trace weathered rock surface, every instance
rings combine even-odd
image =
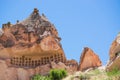
[[[67,60],[66,65],[69,66],[70,70],[68,71],[71,72],[69,71],[74,72],[78,70],[78,62],[76,60],[72,59],[73,60]]]
[[[58,69],[66,69],[67,66],[65,65],[66,63],[66,58],[64,52],[60,43],[61,38],[58,35],[58,33],[54,25],[50,23],[48,19],[46,18],[44,14],[40,15],[38,10],[35,8],[31,15],[26,19],[25,20],[20,22],[18,20],[16,24],[11,24],[9,21],[7,24],[3,24],[2,29],[0,29],[0,80],[30,80],[31,77],[36,74],[47,75],[51,69],[57,68]]]
[[[6,76],[5,74],[7,69],[7,64],[6,66],[5,61],[0,60],[0,80],[5,80]]]
[[[55,62],[51,62],[51,68],[56,69],[66,69],[67,67],[65,64],[60,62],[56,64]]]
[[[29,73],[27,72],[28,71],[22,68],[18,68],[17,71],[17,76],[18,74],[17,78],[18,76],[18,80],[29,80]]]
[[[48,75],[51,69],[52,69],[50,64],[45,64],[47,65],[40,66],[36,68],[35,69],[36,74],[47,75]]]
[[[60,43],[61,38],[58,35],[58,33],[54,25],[49,22],[45,15],[40,15],[38,10],[35,8],[31,15],[26,19],[13,25],[9,22],[7,24],[3,24],[2,28],[0,31],[0,59],[11,59],[10,62],[13,66],[22,67],[36,67],[38,66],[47,64],[52,61],[57,62],[55,63],[61,62],[65,63],[66,62],[66,58],[64,52]]]
[[[7,72],[3,75],[6,75],[6,79],[4,80],[17,80],[18,79],[17,75],[17,71],[16,68],[7,68],[6,71]]]
[[[80,63],[78,69],[78,70],[82,71],[86,70],[90,68],[94,68],[98,67],[102,65],[101,61],[98,56],[98,55],[95,54],[90,48],[86,47],[85,47],[81,55],[80,59]]]
[[[9,21],[7,24],[3,24],[2,29],[0,29],[0,80],[31,80],[29,79],[35,75],[35,74],[48,75],[49,71],[52,69],[64,69],[68,71],[69,73],[77,71],[78,63],[74,60],[66,60],[66,58],[64,52],[60,43],[61,38],[58,35],[58,33],[54,25],[50,23],[43,13],[42,15],[39,15],[39,11],[36,9],[34,9],[34,10],[30,16],[26,19],[25,20],[20,22],[18,20],[16,24],[11,24]]]
[[[35,74],[48,75],[51,69],[64,69],[68,71],[70,73],[74,72],[75,70],[76,69],[69,67],[71,66],[66,66],[64,63],[60,62],[59,63],[51,62],[50,64],[46,64],[41,66],[39,66],[35,68],[26,68],[12,67],[8,65],[6,61],[2,60],[0,60],[0,80],[31,80],[31,79]]]
[[[120,70],[120,62],[119,64],[120,60],[120,33],[119,33],[116,38],[113,42],[110,48],[110,50],[109,54],[110,58],[108,63],[107,66],[107,70],[111,70],[115,68],[119,68]]]

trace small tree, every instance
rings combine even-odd
[[[59,69],[61,70],[55,69],[54,69],[50,71],[50,78],[53,80],[60,80],[65,77],[67,76],[67,72],[65,70]]]

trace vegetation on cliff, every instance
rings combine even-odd
[[[49,74],[48,76],[42,76],[38,74],[34,76],[33,76],[32,80],[60,80],[66,77],[67,75],[67,74],[66,70],[60,69],[52,69]]]

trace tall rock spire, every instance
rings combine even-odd
[[[95,54],[90,48],[86,47],[85,47],[82,53],[80,58],[80,62],[78,70],[82,71],[86,70],[90,68],[95,68],[101,66],[102,64],[98,56],[98,55]]]

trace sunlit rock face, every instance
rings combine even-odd
[[[51,69],[65,69],[68,71],[66,72],[72,73],[75,71],[77,71],[78,63],[74,60],[66,60],[66,58],[60,42],[61,38],[58,35],[58,33],[54,25],[50,23],[48,19],[46,18],[44,14],[40,15],[38,10],[35,8],[34,10],[28,18],[22,21],[17,21],[17,23],[15,24],[11,24],[9,21],[7,24],[3,24],[2,29],[0,29],[0,72],[0,80],[31,80],[31,76],[32,77],[37,74],[46,75],[48,75]]]
[[[58,62],[66,62],[66,58],[64,52],[60,43],[61,38],[58,35],[58,33],[54,25],[50,23],[48,19],[46,18],[44,14],[40,15],[38,10],[35,8],[31,15],[26,19],[13,25],[14,24],[6,23],[8,24],[3,24],[2,28],[0,31],[0,58],[3,59],[10,59],[10,62],[12,66],[21,67],[34,67],[50,63],[51,61]]]
[[[120,62],[119,64],[120,60],[120,33],[119,33],[116,38],[111,45],[109,53],[110,59],[109,57],[109,61],[107,65],[107,70],[111,70],[115,68],[119,68],[120,70]]]
[[[82,53],[80,58],[80,62],[79,65],[78,70],[83,71],[84,71],[90,68],[94,68],[98,67],[102,65],[101,61],[98,56],[98,55],[95,54],[90,48],[86,47],[85,47]]]

